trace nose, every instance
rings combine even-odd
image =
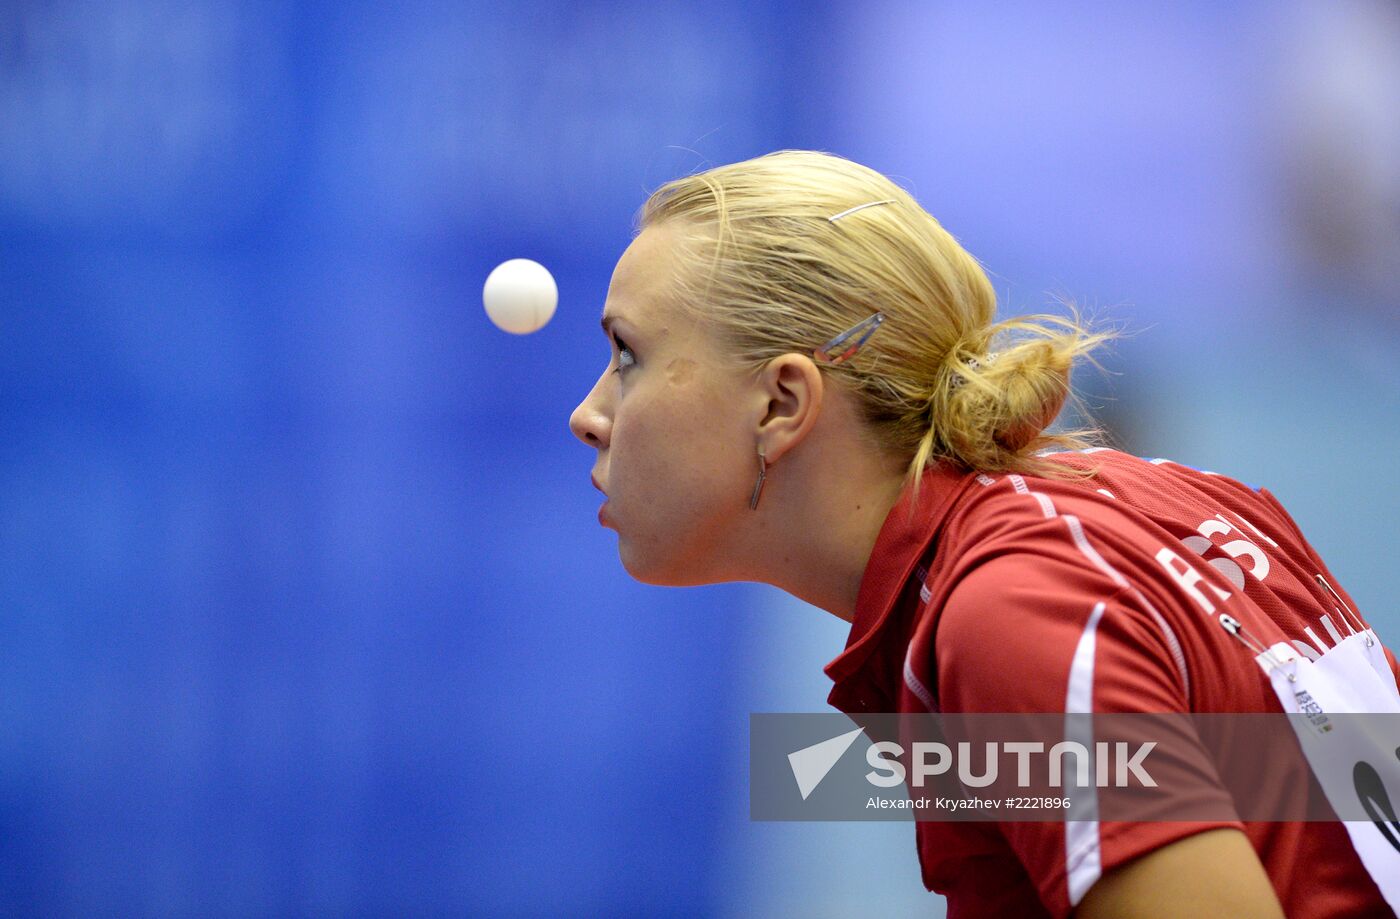
[[[605,401],[601,391],[608,376],[606,370],[590,391],[574,410],[569,418],[569,425],[572,433],[586,445],[600,449],[606,448],[609,444],[612,420],[606,409]]]

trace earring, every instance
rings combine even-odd
[[[751,498],[749,506],[751,510],[756,510],[766,477],[766,462],[763,449],[760,445],[758,452],[759,472]]]

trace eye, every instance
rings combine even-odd
[[[618,350],[618,366],[615,368],[614,373],[619,373],[624,369],[632,366],[636,364],[635,356],[629,346],[619,337],[614,334],[613,338]]]

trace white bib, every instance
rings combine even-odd
[[[1255,658],[1268,675],[1285,712],[1307,716],[1291,720],[1305,756],[1334,810],[1354,813],[1359,803],[1371,821],[1344,821],[1354,848],[1391,908],[1400,914],[1400,748],[1400,738],[1377,729],[1381,723],[1358,718],[1327,718],[1331,715],[1367,713],[1400,713],[1400,693],[1379,641],[1370,630],[1349,635],[1315,661],[1303,657],[1288,643],[1277,644]]]

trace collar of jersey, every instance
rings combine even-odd
[[[835,683],[829,701],[839,708],[846,709],[844,687],[861,668],[880,644],[896,617],[892,615],[898,598],[919,560],[933,540],[950,512],[956,496],[968,486],[976,474],[938,464],[924,473],[917,502],[912,500],[912,488],[906,487],[884,522],[862,577],[850,633],[844,651],[825,667],[825,672]]]

